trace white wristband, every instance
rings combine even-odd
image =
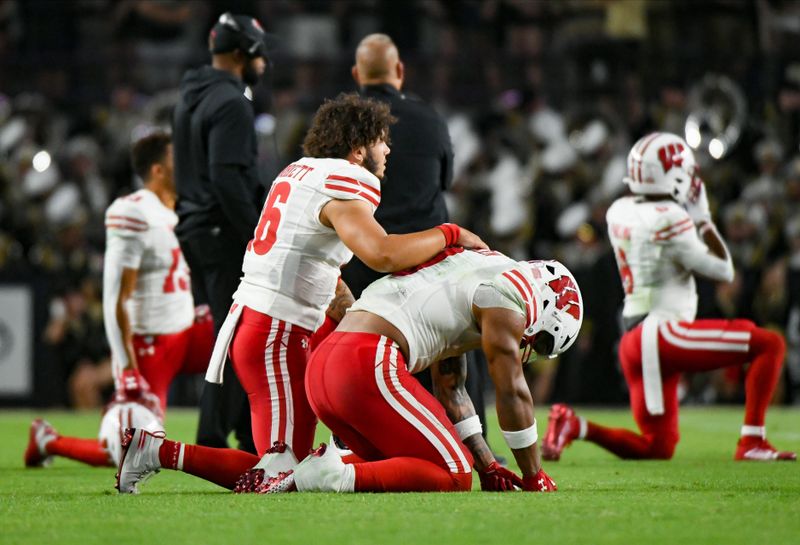
[[[462,441],[471,436],[477,434],[481,434],[483,429],[478,415],[474,415],[456,423],[455,428],[459,437]]]
[[[508,446],[512,449],[519,449],[526,448],[536,443],[538,439],[537,423],[535,418],[532,427],[517,431],[501,431]]]

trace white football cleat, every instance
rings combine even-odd
[[[55,429],[44,419],[37,418],[31,424],[29,432],[29,441],[24,454],[24,458],[25,466],[30,468],[35,467],[44,467],[49,466],[52,462],[53,456],[49,455],[46,450],[47,444],[59,436]]]
[[[267,478],[277,477],[279,473],[285,473],[294,469],[298,462],[290,446],[283,442],[276,441],[265,453],[253,469],[262,469]]]
[[[118,469],[116,489],[121,493],[139,494],[138,484],[144,482],[154,474],[160,472],[159,449],[166,435],[162,432],[153,433],[145,429],[127,428],[122,443],[122,452]]]
[[[294,479],[295,485],[299,491],[353,492],[355,477],[353,466],[345,464],[337,453],[332,449],[328,448],[326,444],[322,443],[319,448],[315,449],[302,461],[298,464],[294,471]]]
[[[354,487],[354,471],[351,466],[344,464],[339,456],[323,442],[318,448],[314,450],[291,471],[281,473],[276,477],[268,480],[262,488],[261,493],[277,493],[297,491],[305,491],[352,492]]]

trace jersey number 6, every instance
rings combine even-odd
[[[280,182],[273,186],[261,214],[260,220],[256,229],[254,238],[248,243],[248,250],[252,250],[258,255],[264,255],[271,249],[276,240],[276,232],[281,219],[281,210],[275,206],[277,202],[282,204],[286,202],[289,196],[291,189],[290,183],[286,182]]]

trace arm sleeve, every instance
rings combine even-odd
[[[701,241],[693,224],[691,227],[661,242],[666,246],[665,251],[686,269],[716,281],[729,282],[733,280],[734,272],[733,264],[730,258],[730,254],[726,248],[727,259],[720,258],[710,253],[707,246]]]
[[[139,268],[145,249],[145,239],[148,229],[148,225],[144,214],[132,203],[117,201],[108,210],[105,215],[106,241],[105,264],[114,263],[127,268]]]
[[[106,233],[106,246],[103,270],[103,304],[104,326],[111,350],[112,358],[112,368],[117,375],[128,362],[121,330],[117,319],[116,309],[122,281],[122,272],[124,268],[139,269],[146,246],[145,238],[148,228],[145,216],[133,201],[127,201],[123,199],[115,202],[108,210],[105,217]]]
[[[111,351],[112,369],[115,376],[119,376],[123,368],[129,363],[124,346],[124,341],[121,329],[117,320],[116,308],[121,286],[123,266],[117,261],[113,262],[105,261],[103,273],[103,305],[104,327]]]
[[[323,200],[320,204],[319,209],[314,212],[317,218],[321,209],[331,199],[343,200],[360,200],[369,204],[373,214],[380,203],[381,195],[380,182],[375,176],[365,169],[356,165],[347,165],[349,166],[333,170],[321,181],[320,192],[328,198]]]

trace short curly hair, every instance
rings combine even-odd
[[[362,146],[368,147],[380,139],[389,143],[389,127],[398,120],[391,115],[389,105],[372,99],[362,97],[354,93],[341,93],[334,99],[327,99],[317,111],[303,143],[304,154],[309,157],[322,158],[346,158],[351,151]]]

